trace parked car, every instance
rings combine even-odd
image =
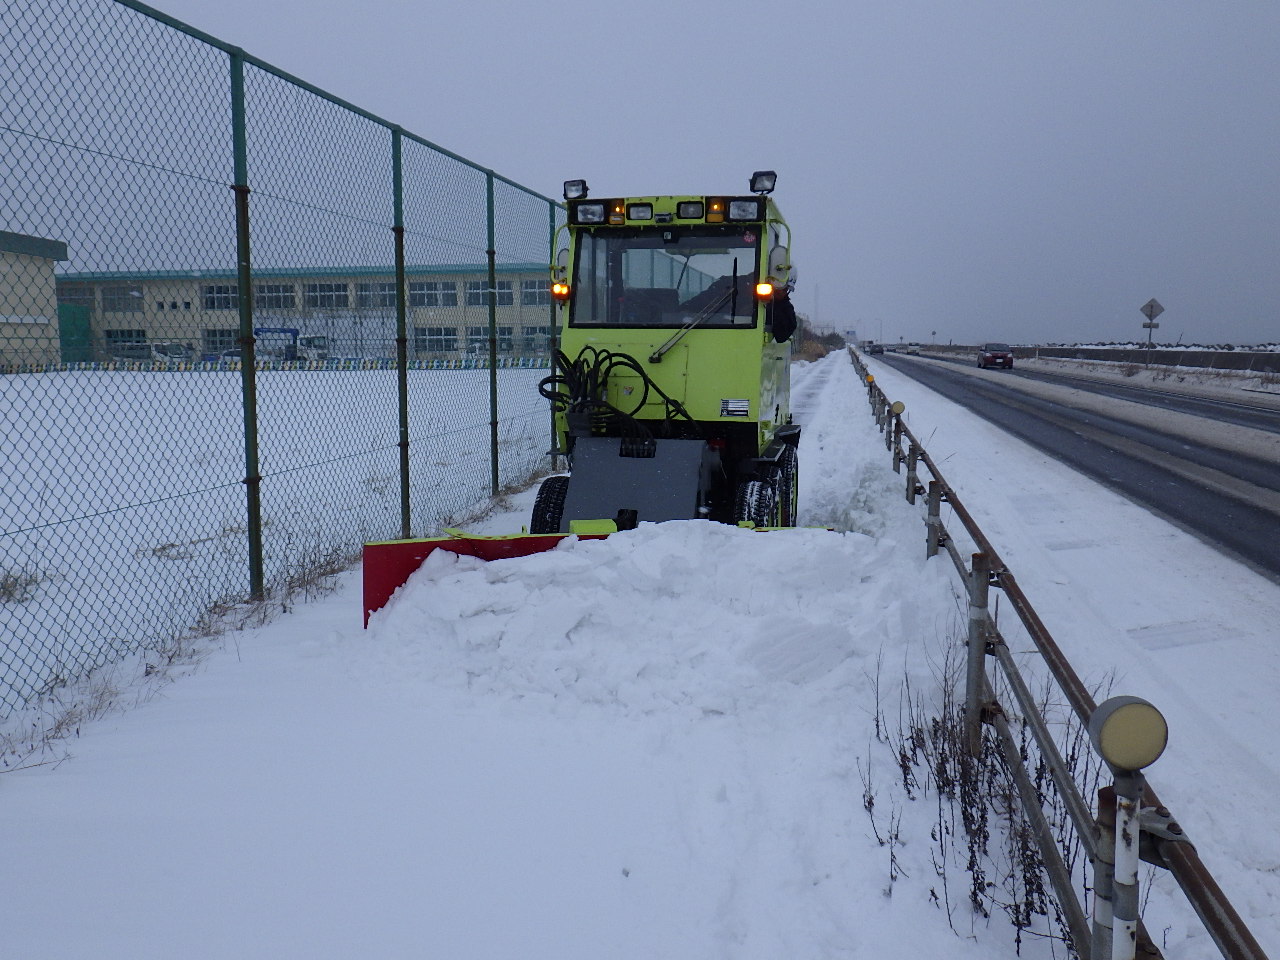
[[[981,346],[978,353],[977,364],[980,368],[1001,367],[1012,369],[1014,364],[1013,352],[1008,344],[996,342],[988,342]]]

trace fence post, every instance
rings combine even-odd
[[[969,590],[968,646],[966,676],[966,696],[964,708],[966,743],[969,755],[975,759],[980,757],[982,738],[981,728],[985,671],[986,646],[988,627],[988,599],[990,579],[990,559],[986,553],[977,553],[972,556]]]
[[[918,448],[914,442],[909,442],[907,457],[906,496],[908,503],[915,505],[919,486],[917,466],[919,455]]]
[[[239,341],[241,348],[241,379],[244,433],[246,505],[250,599],[259,600],[264,597],[264,576],[261,508],[261,480],[259,460],[255,349],[249,215],[249,192],[247,166],[247,145],[243,54],[238,50],[230,53],[230,73],[233,153],[237,262],[237,293],[239,316]]]
[[[901,465],[903,457],[901,448],[902,430],[902,424],[899,416],[893,416],[893,432],[891,446],[893,457],[893,468],[895,473],[901,473]]]
[[[547,346],[550,367],[549,374],[553,378],[557,372],[556,354],[559,348],[557,302],[555,298],[549,296],[549,336]],[[557,262],[557,252],[555,248],[556,230],[556,204],[548,200],[549,227],[548,244],[549,255],[548,260],[549,267]],[[554,406],[549,404],[550,420],[550,439],[549,449],[554,451],[557,443],[556,430],[556,415]],[[551,468],[553,472],[558,472],[560,458],[552,453]]]
[[[937,480],[930,480],[927,493],[927,517],[926,521],[927,533],[927,557],[931,558],[937,555],[941,541],[941,523],[940,512],[942,495],[941,490],[941,483]]]
[[[488,311],[490,403],[491,479],[491,495],[497,497],[500,488],[499,467],[499,437],[497,376],[498,354],[496,312],[497,289],[496,284],[496,244],[494,174],[492,170],[486,170],[488,288]]]
[[[401,539],[408,539],[411,535],[411,507],[409,465],[409,430],[407,364],[408,360],[407,337],[407,288],[404,232],[402,138],[402,129],[396,126],[392,131],[393,205],[393,227],[396,282],[396,337],[400,489],[401,511]]]

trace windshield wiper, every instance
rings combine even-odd
[[[648,358],[651,363],[661,363],[662,356],[691,330],[716,313],[730,300],[733,291],[726,291],[713,302],[704,307],[698,314],[687,320],[675,334],[653,352]]]
[[[729,314],[731,318],[737,315],[738,279],[738,257],[733,258],[732,280],[730,288],[712,303],[699,312],[696,316],[686,321],[676,333],[649,356],[649,363],[660,363],[663,355],[691,330],[720,309],[728,301],[731,305]]]

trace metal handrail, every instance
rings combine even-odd
[[[849,349],[852,362],[867,385],[870,402],[897,467],[904,460],[925,465],[933,479],[930,485],[949,506],[981,554],[985,554],[994,583],[1004,593],[1080,722],[1087,725],[1097,703],[1061,650],[1012,573],[915,435],[901,419],[854,349]],[[1267,956],[1200,858],[1196,850],[1184,835],[1176,839],[1156,838],[1154,849],[1203,923],[1225,960],[1267,960]],[[991,650],[1008,678],[1019,677],[1012,687],[1046,761],[1084,845],[1092,854],[1093,838],[1090,826],[1081,827],[1087,808],[1060,759],[1055,762],[1056,746],[1049,737],[1046,722],[1032,702],[1029,713],[1020,686],[1025,687],[1001,639]],[[931,510],[928,522],[939,524],[941,545],[945,547],[959,573],[968,579],[971,573],[935,511]],[[1163,809],[1153,788],[1148,785],[1145,792],[1151,806]],[[918,490],[911,475],[908,499],[913,501]],[[905,455],[901,448],[903,438],[911,446]],[[1077,949],[1087,949],[1087,942],[1076,942]]]

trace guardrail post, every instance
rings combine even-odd
[[[1137,931],[1139,916],[1138,880],[1140,827],[1140,804],[1145,784],[1142,774],[1137,771],[1117,772],[1115,778],[1116,807],[1115,846],[1112,911],[1113,915],[1112,960],[1134,960],[1136,953]]]
[[[1138,877],[1142,834],[1141,804],[1145,786],[1142,770],[1156,761],[1167,746],[1168,726],[1161,712],[1147,701],[1131,696],[1119,696],[1110,699],[1093,710],[1088,722],[1090,741],[1112,771],[1114,804],[1109,811],[1104,808],[1107,790],[1100,794],[1099,828],[1109,820],[1114,823],[1110,844],[1112,852],[1110,953],[1095,954],[1093,959],[1134,960],[1137,950],[1140,923],[1139,912]],[[1105,923],[1096,921],[1093,938],[1094,945],[1106,943]],[[1105,844],[1100,842],[1098,859],[1106,861]],[[1108,908],[1095,906],[1095,917],[1106,914]]]
[[[968,650],[966,676],[966,696],[964,708],[966,743],[970,756],[976,759],[981,755],[982,734],[981,730],[988,621],[988,600],[990,580],[990,559],[984,552],[972,555],[969,592]]]
[[[1091,960],[1110,960],[1113,935],[1113,898],[1115,839],[1115,807],[1114,792],[1111,786],[1099,789],[1097,810],[1095,854],[1093,861],[1093,914]]]
[[[893,456],[893,468],[895,473],[901,473],[901,466],[904,456],[901,448],[902,430],[902,424],[900,418],[894,417],[894,424],[892,448]]]
[[[942,484],[936,480],[931,480],[928,485],[927,498],[927,517],[926,521],[927,535],[927,557],[932,559],[939,551],[941,540],[941,519],[940,515],[942,496]]]
[[[907,468],[906,481],[906,500],[914,506],[919,490],[919,483],[917,469],[919,454],[918,446],[913,442],[909,444],[906,459]]]
[[[892,407],[887,407],[885,418],[885,439],[886,449],[894,453],[894,471],[899,473],[899,454],[896,448],[896,441],[900,439],[901,433],[901,423],[897,415],[893,412]],[[889,430],[890,422],[893,426],[893,430]]]

